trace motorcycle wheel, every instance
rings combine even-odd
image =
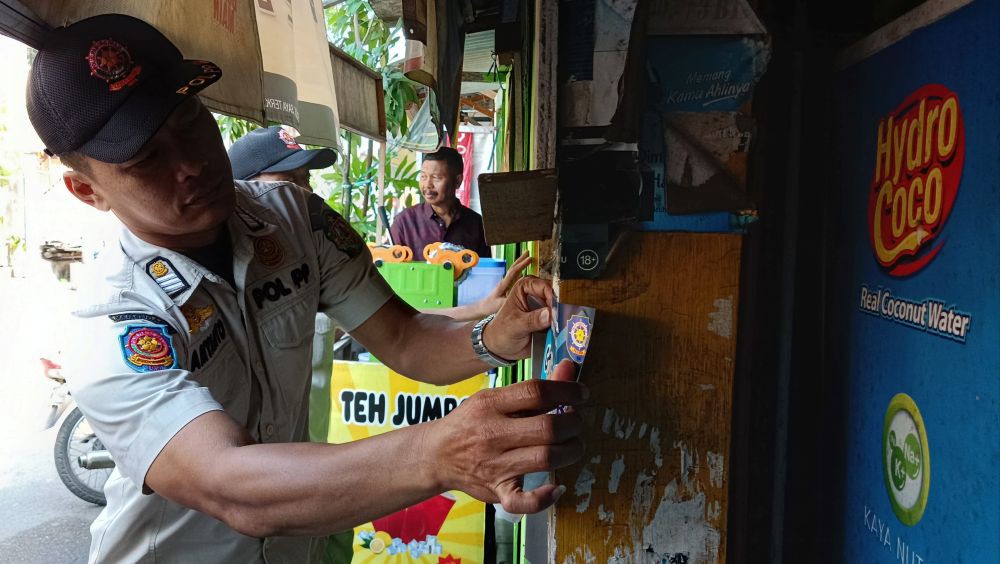
[[[54,450],[55,464],[59,478],[72,493],[83,500],[101,506],[106,505],[106,499],[103,490],[104,485],[113,469],[102,469],[88,470],[79,466],[78,457],[92,451],[105,449],[95,434],[79,409],[74,407],[64,420],[57,434]]]

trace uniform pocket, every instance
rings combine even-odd
[[[296,348],[310,342],[315,332],[315,318],[318,307],[315,299],[316,293],[310,293],[310,295],[283,310],[279,313],[261,324],[262,331],[269,344],[275,348],[283,349]]]

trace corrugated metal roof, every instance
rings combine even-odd
[[[491,70],[493,63],[493,53],[495,46],[495,34],[493,29],[480,32],[466,34],[464,54],[463,71],[468,72],[487,72]]]

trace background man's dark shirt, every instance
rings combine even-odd
[[[423,249],[427,244],[440,241],[456,244],[476,252],[482,257],[491,257],[490,247],[486,243],[483,228],[482,217],[474,211],[459,204],[451,224],[446,227],[443,219],[438,216],[429,204],[423,203],[402,211],[395,219],[391,227],[393,243],[408,246],[413,250],[415,260],[423,260]]]

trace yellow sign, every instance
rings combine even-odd
[[[482,374],[450,386],[434,386],[414,381],[397,374],[382,364],[336,361],[333,366],[329,442],[344,443],[371,437],[394,429],[443,417],[474,393],[488,387],[488,376]],[[458,491],[444,493],[421,503],[355,528],[353,542],[354,556],[352,562],[383,563],[479,564],[484,560],[485,504]]]

